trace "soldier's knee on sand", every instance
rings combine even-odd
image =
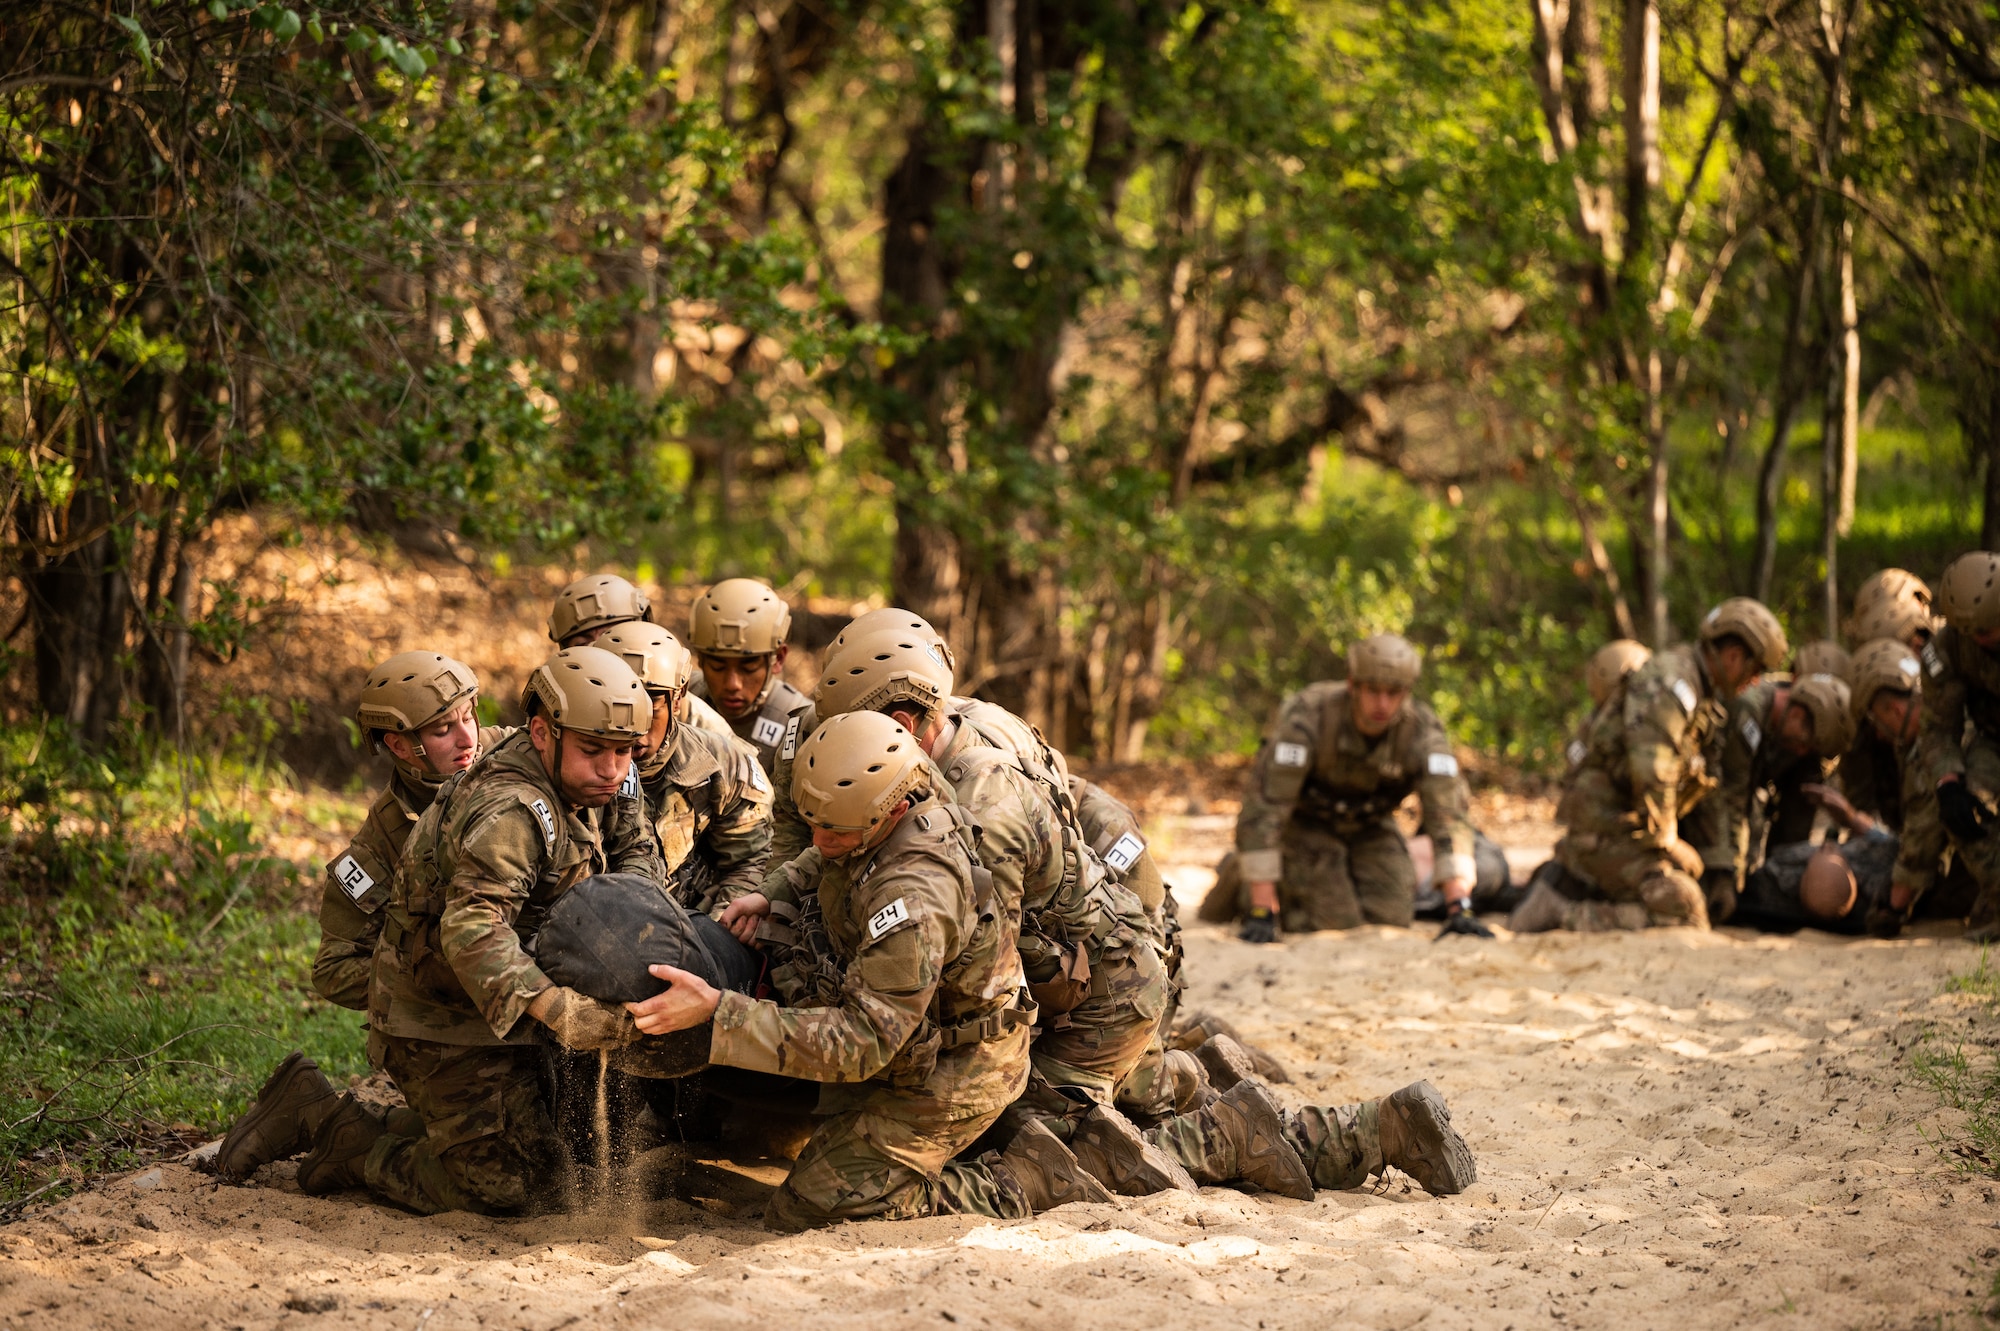
[[[1639,883],[1639,896],[1647,911],[1651,923],[1660,927],[1683,926],[1706,929],[1710,926],[1706,900],[1700,884],[1679,869],[1656,869]]]

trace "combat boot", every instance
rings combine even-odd
[[[1087,1172],[1113,1192],[1124,1196],[1143,1196],[1174,1189],[1195,1193],[1199,1188],[1183,1166],[1146,1139],[1134,1124],[1115,1109],[1096,1105],[1083,1120],[1069,1144],[1077,1161]]]
[[[1288,1139],[1283,1113],[1267,1088],[1257,1081],[1244,1079],[1195,1116],[1214,1132],[1202,1132],[1203,1139],[1218,1141],[1228,1156],[1227,1166],[1217,1171],[1221,1176],[1245,1182],[1269,1192],[1301,1200],[1311,1200],[1316,1192],[1307,1164]]]
[[[315,1131],[334,1108],[337,1093],[313,1060],[296,1050],[279,1064],[258,1092],[255,1102],[224,1138],[215,1158],[214,1171],[232,1182],[246,1179],[262,1165],[299,1154],[310,1147]]]
[[[1459,1193],[1476,1181],[1476,1165],[1468,1143],[1452,1125],[1450,1112],[1440,1092],[1427,1079],[1404,1087],[1380,1102],[1378,1122],[1379,1140],[1385,1164],[1401,1169],[1432,1195],[1450,1195]]]
[[[1291,1079],[1288,1071],[1278,1059],[1259,1046],[1246,1039],[1233,1024],[1211,1013],[1203,1011],[1191,1014],[1175,1028],[1175,1033],[1170,1043],[1172,1048],[1189,1051],[1198,1050],[1209,1038],[1224,1034],[1239,1044],[1252,1061],[1257,1076],[1269,1083],[1289,1083]]]
[[[1173,1089],[1174,1115],[1192,1114],[1206,1107],[1216,1099],[1217,1093],[1208,1080],[1206,1071],[1193,1053],[1182,1049],[1169,1049],[1164,1054],[1164,1075],[1170,1077]]]
[[[298,1167],[297,1183],[307,1195],[319,1196],[364,1185],[362,1167],[372,1147],[388,1132],[383,1118],[350,1094],[342,1096],[314,1135],[312,1149]]]
[[[1573,902],[1538,877],[1525,898],[1510,912],[1506,926],[1513,933],[1533,933],[1553,931],[1563,927],[1566,915]]]
[[[1650,923],[1657,927],[1683,926],[1705,931],[1710,928],[1708,906],[1700,884],[1676,867],[1651,872],[1639,883],[1638,894],[1647,909]]]
[[[1250,1054],[1237,1040],[1226,1034],[1217,1033],[1205,1041],[1193,1051],[1206,1073],[1210,1084],[1220,1092],[1226,1092],[1241,1082],[1256,1077],[1256,1066]]]
[[[1075,1155],[1040,1121],[1031,1121],[1018,1132],[1002,1154],[992,1160],[991,1168],[1003,1190],[1013,1195],[1032,1215],[1072,1202],[1112,1202],[1112,1194],[1082,1166]]]

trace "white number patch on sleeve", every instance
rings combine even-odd
[[[642,792],[640,779],[636,763],[628,767],[627,776],[621,786],[619,792],[620,798],[633,799],[639,798]]]
[[[556,841],[556,828],[552,813],[547,803],[539,798],[532,801],[529,806],[541,825],[547,849],[553,851]]]
[[[1427,769],[1430,776],[1456,777],[1459,773],[1459,766],[1455,757],[1448,753],[1435,752],[1427,755]]]
[[[1922,656],[1929,673],[1934,679],[1942,675],[1944,664],[1933,643],[1927,643],[1922,650]]]
[[[1913,678],[1919,674],[1919,663],[1914,657],[1906,657],[1899,660],[1898,667],[1899,673],[1905,676]]]
[[[1761,728],[1754,719],[1745,716],[1738,727],[1747,746],[1754,754],[1760,748],[1762,736]]]
[[[871,940],[877,940],[898,926],[908,921],[910,917],[903,898],[898,898],[873,914],[868,921],[869,935]]]
[[[792,715],[786,724],[780,756],[781,760],[791,760],[796,754],[800,721],[798,715]]]
[[[759,717],[753,725],[752,736],[754,742],[761,746],[775,746],[784,738],[787,732],[776,720],[768,717]]]
[[[1273,752],[1273,760],[1276,765],[1290,767],[1302,767],[1307,764],[1308,754],[1305,746],[1297,743],[1284,742],[1276,745]]]
[[[771,788],[764,774],[761,763],[746,757],[744,779],[753,789],[761,793],[768,793]]]
[[[1126,833],[1120,837],[1104,855],[1105,864],[1115,871],[1122,872],[1131,867],[1141,853],[1145,851],[1146,844],[1142,839],[1131,833]]]
[[[1695,711],[1697,704],[1697,698],[1691,686],[1684,680],[1676,679],[1671,686],[1672,691],[1684,710],[1691,715]]]
[[[335,865],[333,870],[336,880],[352,900],[359,901],[375,884],[375,879],[350,855],[344,855]]]

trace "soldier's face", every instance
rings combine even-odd
[[[635,741],[606,739],[573,731],[563,734],[561,746],[555,745],[555,733],[542,716],[530,720],[530,737],[547,771],[559,746],[561,769],[551,773],[564,800],[579,807],[594,808],[610,803],[626,780],[637,747]]]
[[[653,705],[652,719],[646,739],[637,746],[636,756],[639,761],[649,760],[662,746],[674,723],[678,700],[673,695],[663,692],[649,694]]]
[[[839,830],[814,827],[812,837],[814,847],[830,862],[843,859],[861,848],[868,835],[866,831]]]
[[[1804,756],[1814,751],[1815,743],[1813,718],[1809,710],[1803,706],[1794,703],[1787,706],[1779,724],[1779,739],[1783,748],[1795,756]]]
[[[425,768],[436,775],[448,775],[469,766],[477,755],[478,729],[474,700],[466,699],[450,712],[430,725],[408,735],[388,734],[384,736],[385,746],[401,761]]]
[[[782,667],[785,653],[783,648],[778,653],[752,657],[728,657],[701,653],[696,657],[707,687],[710,701],[725,718],[735,720],[747,715],[756,705],[773,673]]]
[[[1870,706],[1868,715],[1871,724],[1880,738],[1892,744],[1906,743],[1914,737],[1920,721],[1921,712],[1916,695],[1900,693],[1885,689],[1877,693]]]
[[[1357,683],[1352,687],[1353,717],[1356,728],[1365,736],[1372,738],[1386,732],[1394,722],[1401,711],[1409,695],[1408,690],[1384,688],[1366,683]]]
[[[1704,658],[1717,691],[1724,697],[1733,698],[1757,678],[1761,672],[1758,661],[1747,651],[1730,642],[1718,647],[1703,647]]]

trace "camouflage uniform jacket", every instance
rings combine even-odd
[[[1681,822],[1717,785],[1712,773],[1720,760],[1714,750],[1728,715],[1693,647],[1682,644],[1656,653],[1647,663],[1625,677],[1592,719],[1585,758],[1569,773],[1556,817],[1572,835],[1611,832],[1635,837],[1638,846],[1663,849],[1679,838]]]
[[[977,844],[981,864],[992,872],[999,914],[1015,923],[1023,965],[1030,983],[1045,984],[1061,972],[1073,980],[1084,981],[1100,958],[1136,947],[1150,932],[1139,898],[1113,881],[1038,783],[1024,773],[1015,753],[983,744],[972,726],[961,721],[934,758],[956,803],[979,829]]]
[[[1073,775],[1068,782],[1082,836],[1115,880],[1135,894],[1149,913],[1159,910],[1168,892],[1164,879],[1148,848],[1139,819],[1129,807],[1105,789]]]
[[[1896,746],[1882,739],[1864,717],[1852,747],[1840,758],[1837,775],[1842,792],[1857,811],[1873,816],[1891,831],[1900,832],[1904,821],[1902,786],[1904,764]]]
[[[448,1044],[485,1046],[533,1041],[533,1023],[521,1020],[532,1000],[551,984],[530,955],[533,938],[551,905],[576,882],[598,872],[634,872],[662,882],[665,870],[641,800],[622,792],[601,810],[566,808],[524,730],[448,781],[412,831],[385,910],[383,937],[376,950],[370,992],[370,1024],[383,1034]]]
[[[1780,742],[1773,713],[1779,689],[1789,687],[1789,677],[1766,678],[1748,686],[1727,704],[1728,719],[1715,738],[1720,757],[1717,785],[1700,850],[1708,870],[1732,869],[1742,873],[1748,866],[1750,844],[1766,826],[1772,830],[1773,844],[1788,844],[1809,839],[1816,810],[1799,787],[1829,779],[1829,763],[1816,754],[1794,755]],[[1761,794],[1769,797],[1761,816],[1756,805]]]
[[[398,761],[388,784],[377,798],[350,844],[327,865],[320,913],[321,939],[312,970],[313,987],[329,1001],[358,1012],[367,1010],[372,956],[382,925],[382,913],[408,835],[446,778],[430,776]],[[478,734],[478,753],[489,751],[514,731],[507,727],[483,727]]]
[[[724,718],[735,736],[755,749],[766,774],[775,773],[781,753],[788,743],[794,748],[812,732],[797,729],[803,714],[812,706],[809,697],[780,678],[772,681],[758,705],[744,716],[734,720]],[[698,700],[707,701],[706,680],[697,673],[690,692]]]
[[[1902,822],[1898,832],[1900,846],[1891,877],[1892,886],[1908,890],[1918,899],[1934,886],[1950,839],[1939,814],[1936,785],[1918,765],[1917,755],[1922,736],[1901,747],[1882,745],[1893,757],[1887,780],[1899,782],[1899,800]]]
[[[1068,787],[1066,765],[1060,753],[1048,745],[1031,725],[997,705],[973,699],[953,697],[948,710],[973,742],[1013,753],[1021,760],[1021,771],[1046,789],[1066,822],[1075,823],[1075,813]],[[792,765],[798,746],[815,731],[821,719],[811,703],[792,715],[798,724],[794,731],[789,720],[772,775],[774,790],[772,854],[764,894],[772,900],[780,900],[779,869],[811,845],[811,833],[792,799]]]
[[[1965,746],[1967,727],[1993,743],[2000,744],[2000,655],[1986,650],[1948,624],[1921,649],[1923,717],[1917,741],[1916,764],[1931,787],[1949,775],[1963,775],[1966,769]]]
[[[643,769],[635,763],[628,787],[643,790],[647,817],[652,820],[670,882],[677,875],[698,889],[693,898],[681,900],[689,909],[710,911],[760,887],[766,873],[771,837],[770,814],[772,794],[768,778],[748,744],[687,725],[676,725],[671,738]],[[698,853],[699,866],[689,864]]]
[[[795,898],[812,904],[841,977],[837,995],[824,995],[819,1006],[787,1007],[735,993],[723,993],[714,1020],[710,1062],[827,1083],[860,1084],[840,1108],[876,1107],[896,1114],[952,1119],[992,1113],[1016,1098],[1025,1083],[1032,1008],[1022,1006],[1020,961],[970,849],[972,827],[952,806],[933,799],[916,804],[878,847],[834,864],[811,849],[785,867]],[[833,1109],[823,1092],[821,1109]]]
[[[1471,881],[1476,877],[1469,793],[1441,721],[1427,705],[1410,698],[1384,735],[1369,741],[1354,727],[1346,682],[1322,681],[1289,695],[1279,708],[1252,765],[1235,833],[1239,867],[1246,882],[1273,882],[1282,875],[1281,846],[1285,825],[1294,821],[1344,837],[1388,820],[1413,791],[1421,798],[1423,830],[1438,847],[1441,874]]]

